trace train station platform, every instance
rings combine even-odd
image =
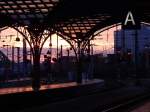
[[[40,89],[40,91],[43,90],[59,89],[67,88],[82,87],[95,85],[99,84],[97,85],[101,84],[99,85],[104,85],[104,80],[96,79],[92,79],[94,80],[90,80],[84,81],[80,84],[75,83],[77,82],[72,82],[62,83],[52,84],[42,85]],[[0,88],[0,95],[10,94],[17,93],[31,92],[33,91],[31,86],[23,86],[21,87],[14,87]]]
[[[78,84],[75,82],[56,84],[42,85],[40,91],[38,92],[34,92],[30,86],[26,87],[21,87],[5,88],[1,88],[0,91],[0,102],[1,107],[2,111],[3,109],[7,112],[7,111],[11,110],[11,112],[15,112],[15,111],[24,109],[25,108],[29,108],[37,106],[41,106],[49,103],[62,101],[70,99],[76,97],[87,95],[93,93],[97,91],[103,91],[105,88],[104,80],[97,79],[93,79],[93,80],[84,81],[82,84]]]

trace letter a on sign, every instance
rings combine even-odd
[[[136,16],[134,15],[133,14],[131,11],[129,11],[126,16],[125,19],[126,20],[123,20],[122,24],[122,28],[125,29],[140,29],[140,22],[138,22],[138,20]]]
[[[132,23],[132,25],[136,25],[135,21],[133,17],[133,13],[132,15],[131,11],[129,11],[125,20],[124,25],[127,25],[129,21],[130,22]]]

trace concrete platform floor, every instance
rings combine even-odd
[[[85,80],[87,81],[84,80],[81,84],[77,84],[76,82],[60,83],[54,84],[42,85],[40,89],[40,90],[53,89],[64,88],[77,86],[81,86],[93,84],[100,83],[104,83],[104,80],[97,79],[93,79],[91,80]],[[19,93],[24,92],[33,91],[31,86],[23,86],[21,87],[14,87],[4,88],[0,88],[0,95],[9,94],[15,93]]]

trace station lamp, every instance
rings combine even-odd
[[[20,40],[20,38],[18,37],[16,37],[16,41],[19,42]]]
[[[16,41],[19,42],[20,40],[20,39],[18,35],[18,31],[17,30],[17,34]]]

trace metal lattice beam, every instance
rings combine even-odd
[[[30,24],[30,20],[34,19],[38,19],[41,23],[43,21],[45,17],[49,12],[53,10],[53,7],[55,7],[59,1],[60,0],[2,0],[4,1],[0,1],[0,14],[4,14],[8,16],[18,23],[25,25],[29,25]]]

